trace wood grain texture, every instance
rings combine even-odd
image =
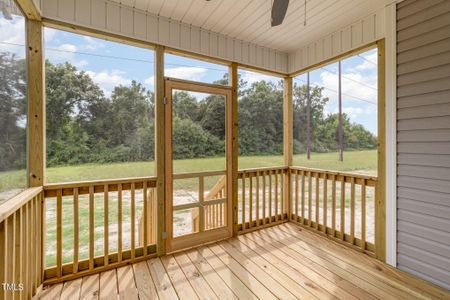
[[[28,116],[27,124],[28,128],[27,136],[28,138],[28,148],[33,150],[28,152],[28,185],[31,187],[43,186],[45,182],[45,168],[46,164],[45,159],[45,139],[46,135],[45,130],[45,91],[43,41],[43,26],[42,22],[28,19],[27,24],[27,70]]]
[[[133,264],[75,280],[47,287],[41,294],[43,299],[114,299],[160,299],[345,299],[424,299],[449,299],[450,292],[391,267],[378,260],[339,244],[291,223],[280,225],[241,235],[220,242]]]

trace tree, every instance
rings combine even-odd
[[[280,87],[272,83],[263,80],[258,82],[253,83],[249,88],[244,90],[238,104],[239,140],[239,154],[244,155],[282,154],[283,132],[283,92]]]
[[[26,108],[27,110],[25,60],[17,58],[14,54],[6,52],[0,52],[0,89],[0,171],[12,169],[21,169],[26,168]]]

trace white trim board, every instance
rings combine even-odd
[[[385,46],[385,93],[385,118],[386,122],[385,126],[386,130],[385,136],[386,142],[386,183],[385,187],[386,211],[386,263],[396,267],[397,265],[397,122],[396,118],[397,110],[397,102],[396,93],[397,89],[396,62],[396,2],[387,6],[385,10],[386,29]]]

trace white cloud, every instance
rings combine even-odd
[[[155,83],[155,77],[154,75],[150,77],[146,79],[145,79],[144,83],[147,85],[149,85],[153,87]]]
[[[70,52],[74,52],[78,49],[77,48],[75,45],[71,44],[63,44],[57,47],[57,49],[61,51]]]
[[[378,57],[377,51],[373,51],[375,52],[366,55],[362,55],[360,56],[364,58],[362,63],[356,66],[355,69],[360,71],[367,70],[371,70],[377,68],[377,55]]]
[[[46,48],[46,57],[50,58],[53,63],[61,63],[68,62],[75,66],[78,68],[84,67],[89,64],[87,60],[78,60],[75,53],[78,49],[76,45],[66,43],[54,48]]]
[[[0,42],[2,42],[1,47],[1,52],[11,52],[22,58],[25,57],[25,21],[23,17],[13,15],[13,20],[8,20],[4,18],[0,18]],[[16,45],[10,45],[14,43]]]
[[[250,85],[256,82],[264,80],[265,81],[276,83],[279,81],[279,78],[267,75],[249,71],[244,71],[240,74],[242,74],[242,77],[241,78],[249,84],[247,85]]]
[[[86,50],[89,50],[94,51],[98,49],[104,48],[106,46],[102,42],[97,39],[88,36],[84,36],[83,38],[85,42],[81,47]]]
[[[361,101],[355,98],[358,98],[366,100],[373,102],[376,102],[377,95],[376,84],[376,76],[364,76],[360,73],[356,72],[348,72],[342,74],[342,90],[343,98],[346,98],[347,101]],[[314,83],[315,85],[324,86],[323,95],[333,100],[337,99],[338,83],[338,75],[327,71],[325,71],[320,74],[321,82]]]
[[[45,43],[51,42],[58,31],[52,28],[46,27],[44,29],[44,37]]]
[[[125,72],[119,70],[115,70],[109,71],[105,70],[100,72],[89,71],[85,71],[93,80],[96,83],[102,88],[106,96],[110,96],[112,91],[116,86],[123,85],[127,85],[131,84],[131,80],[123,76]]]
[[[167,68],[166,67],[164,76],[193,81],[202,81],[203,77],[207,74],[208,70],[206,68],[198,67],[177,67],[175,68]],[[155,77],[156,76],[152,75],[144,81],[144,83],[153,87],[155,83]]]
[[[205,68],[199,67],[177,67],[175,68],[169,68],[165,69],[165,76],[183,79],[194,81],[201,81],[203,77],[209,71]]]

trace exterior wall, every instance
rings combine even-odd
[[[289,72],[292,73],[305,68],[340,55],[344,53],[368,44],[377,40],[384,38],[386,34],[386,8],[383,8],[361,19],[354,23],[344,27],[317,40],[294,52],[289,54]]]
[[[398,224],[398,254],[397,258],[398,268],[450,289],[450,0],[439,0],[419,1],[407,0],[397,4],[397,83],[398,185]]]
[[[163,17],[158,16],[136,9],[129,8],[107,0],[33,0],[40,3],[43,17],[50,19],[86,27],[129,37],[182,50],[252,66],[278,72],[287,73],[287,54],[240,40],[230,38],[226,36],[205,30]]]

